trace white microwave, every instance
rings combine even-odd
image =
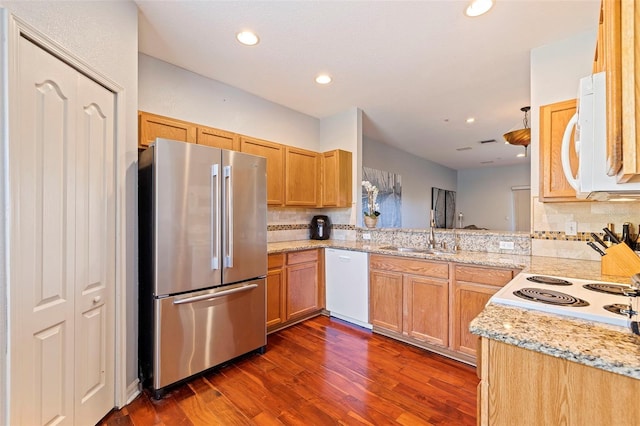
[[[577,113],[570,120],[564,132],[561,150],[561,157],[564,174],[570,184],[576,191],[577,198],[604,201],[608,200],[615,201],[640,200],[640,182],[624,183],[617,183],[617,177],[607,175],[606,130],[606,82],[605,73],[601,72],[582,78],[579,85]],[[571,134],[574,126],[576,127],[574,148],[578,158],[578,170],[576,176],[573,176],[570,165]]]

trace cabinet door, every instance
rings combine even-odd
[[[471,334],[469,330],[469,324],[475,317],[479,315],[492,295],[498,291],[500,287],[489,285],[472,283],[461,281],[457,281],[453,283],[454,288],[453,319],[453,342],[452,349],[471,356],[476,356],[478,340],[478,336]]]
[[[267,205],[284,205],[284,146],[276,143],[240,136],[240,151],[243,152],[264,157],[267,159]]]
[[[404,275],[404,300],[406,316],[404,326],[404,334],[415,339],[443,346],[448,346],[449,298],[449,287],[448,280],[444,280],[412,275]]]
[[[319,305],[318,268],[318,262],[310,262],[287,266],[286,270],[287,300],[286,306],[287,319],[301,317],[320,309]]]
[[[285,205],[290,206],[306,206],[315,207],[319,205],[319,196],[318,198],[320,177],[319,168],[319,155],[315,152],[288,146],[285,147]]]
[[[285,281],[285,276],[282,269],[274,269],[267,272],[267,308],[267,323],[266,321],[267,328],[283,323],[285,320],[285,301],[284,297]]]
[[[351,207],[352,199],[352,155],[350,152],[341,150],[333,150],[322,154],[322,163],[321,167],[322,173],[322,206],[327,207]]]
[[[404,275],[404,309],[406,313],[404,320],[404,334],[416,339],[446,347],[449,343],[449,281],[412,275]]]
[[[197,144],[209,146],[223,149],[239,151],[240,149],[240,143],[238,135],[233,133],[218,129],[200,126],[197,127]]]
[[[196,143],[197,128],[195,124],[179,120],[161,116],[141,111],[139,111],[139,147],[146,147],[157,138],[162,138],[192,143]]]
[[[569,100],[540,107],[540,200],[544,202],[555,201],[579,201],[575,197],[575,190],[570,186],[563,173],[561,158],[561,148],[562,138],[567,124],[576,111],[576,100]],[[574,176],[578,165],[577,157],[574,150],[570,148],[570,161]],[[571,134],[573,140],[575,131]]]
[[[620,181],[625,182],[640,175],[640,89],[640,77],[638,76],[640,56],[640,4],[636,1],[624,1],[608,0],[604,2],[606,19],[608,6],[620,4],[620,26],[622,34],[620,36],[620,57],[611,58],[615,61],[620,61],[620,73],[610,76],[607,69],[607,84],[613,87],[615,78],[620,78],[620,83],[614,86],[618,91],[613,99],[609,98],[610,93],[607,89],[607,122],[614,119],[617,124],[624,123],[622,127],[622,167],[620,171]],[[617,166],[614,148],[609,143],[608,148],[608,163],[610,173]],[[608,138],[618,136],[608,133]],[[617,19],[614,12],[613,20]]]
[[[403,324],[403,277],[401,273],[381,271],[382,270],[370,270],[370,322],[374,326],[401,333]]]

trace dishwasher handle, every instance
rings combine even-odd
[[[212,293],[195,296],[183,299],[176,300],[172,303],[175,305],[185,304],[197,302],[202,301],[211,300],[219,298],[233,294],[250,290],[258,287],[258,284],[250,284],[228,290],[224,290],[216,293]]]

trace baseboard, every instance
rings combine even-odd
[[[126,393],[126,406],[130,403],[140,394],[141,388],[139,379],[135,379],[127,388]]]

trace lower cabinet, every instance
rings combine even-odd
[[[604,425],[635,424],[640,417],[640,405],[628,401],[635,401],[640,393],[640,380],[559,358],[481,337],[481,351],[478,366],[478,372],[481,380],[478,387],[478,425],[486,426],[537,425]]]
[[[267,331],[271,332],[301,320],[319,314],[324,306],[324,249],[312,249],[292,252],[273,254],[269,255],[269,268],[267,276]]]
[[[452,349],[457,352],[468,355],[475,358],[478,341],[478,337],[470,333],[469,324],[484,308],[489,299],[518,273],[518,270],[459,264],[455,264],[453,278],[453,313],[452,318],[453,336]]]
[[[446,347],[448,343],[448,312],[449,266],[447,262],[428,261],[390,256],[370,255],[370,318],[375,332],[391,332],[390,336]]]
[[[482,310],[491,296],[512,279],[517,270],[406,258],[396,256],[370,255],[370,316],[374,331],[469,363],[475,363],[477,338],[468,331],[469,324]]]

